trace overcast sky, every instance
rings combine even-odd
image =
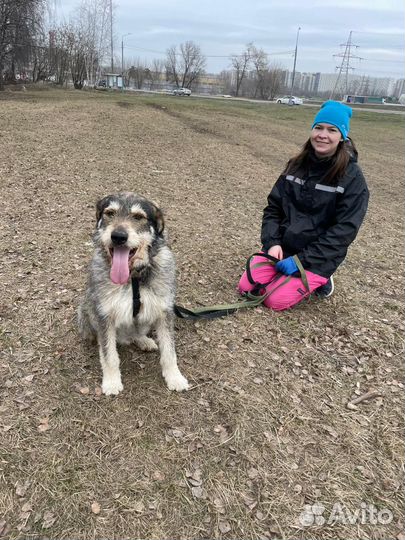
[[[353,58],[349,64],[356,69],[352,73],[383,77],[404,78],[404,44],[405,4],[403,0],[144,0],[114,0],[115,12],[116,57],[120,60],[122,35],[129,33],[124,39],[126,63],[137,58],[147,61],[156,58],[164,58],[167,48],[191,40],[200,46],[207,59],[207,72],[219,72],[230,67],[229,55],[241,53],[249,42],[253,42],[256,47],[264,49],[269,55],[269,59],[283,68],[292,70],[297,31],[300,26],[296,71],[333,73],[342,61],[342,57],[333,57],[344,52],[342,45],[347,42],[351,30],[352,42],[359,48],[353,48],[351,53],[364,59]],[[60,0],[57,6],[59,16],[66,19],[80,0]]]

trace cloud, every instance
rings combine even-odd
[[[129,32],[133,33],[126,41],[131,51],[142,50],[146,60],[150,49],[152,59],[161,51],[163,57],[169,47],[191,40],[200,46],[206,56],[221,56],[225,58],[208,58],[208,71],[219,71],[229,67],[228,55],[241,53],[250,41],[281,62],[286,69],[291,69],[291,55],[285,52],[294,50],[297,30],[300,25],[299,46],[297,68],[302,71],[324,71],[333,72],[340,59],[333,56],[342,53],[341,45],[346,42],[352,30],[352,43],[360,47],[352,53],[368,59],[362,65],[371,67],[372,57],[376,62],[370,75],[377,74],[384,69],[399,77],[403,76],[403,65],[388,62],[394,59],[403,52],[404,20],[405,7],[402,0],[306,0],[302,1],[296,0],[222,0],[147,0],[117,0],[115,34],[119,36]],[[63,11],[65,15],[79,1],[63,0]],[[378,64],[382,59],[387,61],[387,65]]]

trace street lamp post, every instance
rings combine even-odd
[[[131,33],[127,33],[127,34],[122,35],[121,42],[121,68],[122,86],[121,88],[123,92],[124,90],[124,43],[123,41],[124,37],[131,35]]]
[[[296,44],[295,48],[294,61],[293,71],[292,78],[291,89],[290,96],[289,105],[292,105],[292,98],[294,85],[295,75],[296,64],[297,54],[298,41],[299,33],[301,29],[301,27],[298,27],[296,39]]]

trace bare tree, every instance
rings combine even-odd
[[[166,65],[166,79],[175,83],[177,87],[183,86],[181,87],[191,88],[192,85],[197,83],[204,72],[206,63],[206,60],[201,51],[200,47],[191,41],[188,41],[180,45],[180,53],[177,53],[176,46],[172,46],[167,50]]]
[[[166,59],[165,63],[166,79],[167,80],[175,83],[178,88],[180,86],[179,81],[179,70],[178,63],[176,46],[171,46],[167,51]]]
[[[65,84],[69,75],[70,66],[71,44],[71,30],[67,24],[64,24],[50,32],[49,49],[49,60],[50,66],[49,71],[56,84],[61,85]]]
[[[83,0],[76,12],[73,24],[75,28],[75,34],[80,36],[81,47],[85,65],[85,69],[88,80],[91,86],[100,75],[100,66],[107,56],[109,50],[110,28],[110,20],[109,13],[110,5],[108,0]]]
[[[135,87],[138,89],[142,88],[147,75],[149,71],[148,67],[138,58],[132,63],[132,65],[127,72],[128,83],[129,85],[131,80],[134,80]]]
[[[87,38],[80,30],[72,30],[69,35],[70,67],[71,78],[75,89],[82,89],[84,82],[88,77],[86,62],[86,58],[89,56]]]
[[[251,59],[251,52],[252,44],[248,44],[246,50],[239,55],[234,55],[230,56],[231,64],[235,72],[236,80],[235,96],[238,96],[243,81],[246,76]]]
[[[218,79],[218,83],[222,86],[222,89],[223,93],[229,95],[233,91],[232,80],[232,72],[227,70],[223,70],[219,75]]]
[[[17,70],[20,71],[26,66],[30,59],[33,50],[36,46],[35,39],[43,24],[44,18],[44,14],[45,0],[0,0],[0,89],[3,89],[4,79],[13,82],[16,80]]]
[[[192,84],[198,82],[205,69],[206,64],[206,60],[201,51],[200,47],[191,41],[187,41],[186,43],[180,45],[181,55],[182,85],[183,87],[190,88]]]
[[[257,49],[253,44],[250,49],[251,57],[251,61],[253,65],[255,72],[255,81],[256,81],[254,93],[255,99],[258,93],[261,99],[268,99],[269,94],[268,90],[269,72],[268,61],[268,57],[266,53],[261,49]]]
[[[36,82],[47,79],[49,75],[50,71],[50,64],[49,45],[45,31],[42,31],[37,37],[37,46],[33,47],[31,57],[32,78],[32,82]]]
[[[251,50],[251,58],[254,69],[256,85],[255,86],[254,97],[259,97],[262,99],[273,99],[280,91],[282,83],[282,70],[279,66],[270,64],[268,60],[268,55],[262,49],[258,49],[252,45]]]
[[[270,64],[268,74],[268,94],[269,92],[268,99],[274,99],[280,92],[282,87],[283,77],[283,70],[281,66],[277,64]]]
[[[50,44],[50,56],[53,60],[54,71],[56,80],[60,85],[66,81],[68,72],[76,89],[81,89],[86,81],[92,86],[100,74],[102,61],[107,55],[108,50],[109,28],[108,16],[109,12],[109,4],[107,0],[83,0],[73,15],[70,24],[64,24],[52,31],[53,40]]]
[[[159,59],[153,59],[151,67],[148,72],[148,76],[150,88],[152,90],[161,79],[163,74],[165,65],[163,60]]]

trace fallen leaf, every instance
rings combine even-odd
[[[259,471],[253,467],[248,470],[248,477],[253,480],[259,476]]]
[[[57,518],[56,517],[53,513],[49,511],[45,511],[43,518],[42,528],[45,529],[52,527],[55,522]]]
[[[31,503],[27,502],[24,505],[23,503],[22,509],[21,507],[22,512],[27,513],[25,512],[30,512],[32,510],[32,506]]]
[[[19,481],[16,484],[16,495],[22,497],[24,497],[30,485],[30,483],[28,480],[23,483]]]
[[[98,515],[100,513],[101,509],[101,507],[99,503],[95,501],[91,504],[91,510],[94,514]]]
[[[200,482],[201,484],[202,478],[202,473],[201,469],[197,468],[192,472],[188,471],[186,471],[186,477],[190,479],[192,479],[197,482]]]
[[[165,475],[161,472],[157,470],[152,474],[152,479],[155,481],[163,481],[165,477]]]
[[[200,480],[196,480],[193,478],[189,478],[188,481],[191,485],[195,487],[200,486],[202,485],[202,481]]]
[[[194,497],[198,499],[206,499],[206,493],[204,489],[200,486],[196,486],[191,488],[191,491]]]
[[[224,502],[220,499],[219,498],[215,498],[213,501],[213,504],[216,510],[219,514],[224,514],[225,512]]]
[[[214,427],[214,432],[219,433],[220,442],[222,443],[226,441],[229,437],[229,435],[226,427],[225,427],[221,425],[218,425]]]
[[[257,505],[258,504],[256,499],[250,494],[242,493],[241,495],[243,499],[245,505],[251,510],[253,510]]]
[[[169,432],[173,437],[177,439],[178,438],[182,438],[184,435],[183,431],[182,431],[178,429],[171,429],[173,430],[169,430]]]
[[[203,444],[198,440],[194,441],[191,441],[188,446],[188,450],[190,453],[202,448],[203,446]]]
[[[40,424],[37,429],[38,429],[39,432],[44,432],[46,431],[50,428],[49,423],[49,418],[47,417],[46,418],[42,418],[40,421]]]
[[[143,502],[141,501],[139,501],[135,503],[134,508],[133,508],[135,512],[140,513],[140,514],[144,512],[145,508],[145,506]]]
[[[228,521],[220,520],[218,526],[219,529],[222,534],[225,534],[231,531],[231,527]]]

